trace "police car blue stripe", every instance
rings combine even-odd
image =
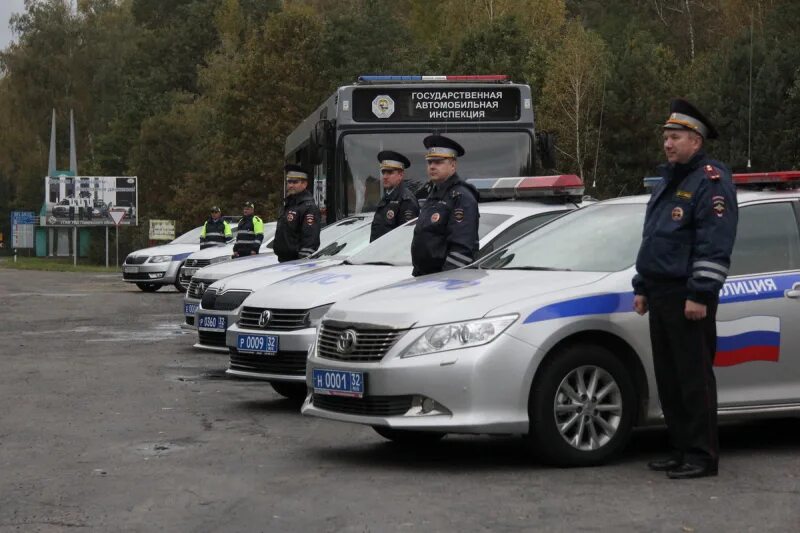
[[[173,255],[172,259],[173,261],[180,260],[184,259],[193,253],[194,252],[189,252],[181,254]]]
[[[632,312],[633,300],[634,296],[632,292],[624,293],[608,293],[585,297],[551,304],[534,311],[525,319],[524,324],[562,318],[593,315]],[[800,282],[800,273],[787,274],[732,280],[727,281],[720,292],[720,304],[780,298],[784,298],[784,292]]]

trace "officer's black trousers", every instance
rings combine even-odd
[[[650,332],[653,351],[653,360],[660,401],[667,426],[674,455],[696,464],[717,464],[718,457],[717,410],[717,394],[713,363],[716,347],[716,319],[717,301],[708,304],[706,318],[695,321],[686,319],[684,312],[686,300],[684,291],[668,291],[661,293],[656,291],[648,296]]]

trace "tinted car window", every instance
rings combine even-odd
[[[368,245],[370,236],[371,225],[365,224],[347,233],[333,241],[323,246],[314,254],[310,257],[314,258],[335,256],[337,255],[348,256],[354,253]]]
[[[564,270],[613,272],[625,269],[634,264],[640,244],[645,210],[645,204],[597,204],[564,214],[536,231],[528,234],[483,261],[478,267],[490,269],[551,270]]]
[[[564,210],[547,213],[543,213],[535,215],[516,223],[495,238],[480,251],[477,257],[482,257],[492,252],[501,248],[512,241],[545,223],[555,217],[564,213]]]
[[[800,269],[800,237],[797,220],[793,206],[788,202],[781,202],[740,207],[737,235],[731,260],[730,276],[738,275]]]

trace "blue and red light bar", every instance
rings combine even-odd
[[[509,81],[509,76],[505,75],[363,75],[358,77],[358,82],[496,82]]]
[[[582,196],[584,192],[584,182],[576,175],[556,175],[550,176],[514,177],[467,179],[467,181],[478,189],[482,200],[493,199],[528,198],[535,197],[571,197]]]
[[[800,184],[800,171],[781,171],[777,172],[749,173],[732,174],[733,182],[737,185],[769,185],[767,184],[779,185]]]

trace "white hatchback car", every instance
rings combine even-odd
[[[399,441],[430,441],[449,433],[525,434],[541,458],[556,464],[587,465],[605,462],[623,449],[634,426],[663,423],[653,371],[647,318],[633,313],[631,284],[648,195],[605,201],[564,215],[468,268],[405,281],[335,304],[324,317],[308,363],[307,384],[310,392],[302,409],[303,414],[369,425],[384,437]],[[800,185],[800,172],[763,177],[735,176],[736,183],[776,180],[772,190],[738,190],[739,224],[729,277],[721,292],[718,313],[718,349],[715,362],[722,418],[800,414],[800,328],[800,190],[779,190]]]

